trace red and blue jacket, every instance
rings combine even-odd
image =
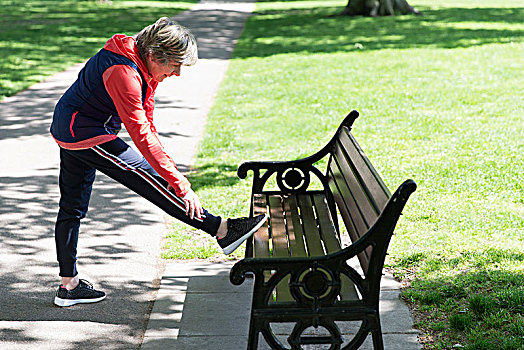
[[[60,147],[71,150],[86,149],[115,139],[123,123],[127,131],[138,149],[155,170],[172,186],[178,196],[184,196],[190,188],[190,183],[178,170],[175,163],[162,146],[153,123],[154,95],[158,82],[153,79],[139,53],[133,37],[117,34],[112,37],[98,53],[89,60],[79,74],[78,78],[64,94],[56,105],[50,132]]]

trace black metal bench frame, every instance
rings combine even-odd
[[[417,188],[413,180],[406,180],[392,195],[352,135],[351,128],[358,115],[358,111],[352,111],[346,117],[329,143],[317,153],[304,159],[284,162],[245,162],[238,168],[238,177],[245,178],[249,170],[254,172],[250,211],[251,215],[267,211],[270,217],[267,224],[248,241],[245,258],[234,265],[230,273],[230,281],[236,285],[243,283],[248,272],[254,274],[254,290],[251,314],[248,349],[257,349],[260,332],[272,349],[287,349],[272,331],[271,324],[292,322],[295,326],[287,340],[292,349],[300,349],[303,344],[330,344],[330,349],[341,349],[343,342],[341,332],[335,321],[360,321],[360,327],[352,339],[342,349],[358,349],[371,332],[374,349],[383,349],[383,343],[379,312],[379,298],[381,277],[387,249],[396,224],[409,197]],[[307,328],[321,326],[326,330],[320,336],[304,335]],[[312,176],[316,176],[322,185],[322,190],[309,190]],[[350,244],[344,248],[340,220],[351,240]],[[277,190],[264,189],[271,177],[276,178]],[[323,173],[315,165],[327,157],[327,170]],[[357,256],[360,268],[355,269],[347,261]]]

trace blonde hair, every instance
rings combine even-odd
[[[195,64],[198,58],[198,53],[196,41],[194,37],[190,31],[176,22],[166,17],[162,17],[152,24],[144,28],[135,36],[136,44],[142,59],[146,59],[149,54],[162,64],[166,65],[174,61],[183,65],[190,66]]]

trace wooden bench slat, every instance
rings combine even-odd
[[[271,237],[273,249],[273,257],[289,257],[288,244],[288,239],[283,209],[282,197],[278,195],[273,195],[269,197],[269,205],[271,216]],[[294,301],[289,288],[289,284],[290,276],[286,276],[282,281],[277,284],[275,297],[275,301],[279,302],[288,301]]]
[[[323,194],[316,194],[312,195],[314,204],[317,211],[317,215],[320,228],[320,232],[326,248],[328,253],[332,253],[341,250],[341,245],[337,237],[337,233],[328,208],[327,203]]]
[[[269,196],[269,203],[271,223],[271,238],[273,250],[273,256],[278,257],[289,257],[286,227],[284,220],[282,203],[280,196]]]
[[[391,196],[391,194],[376,170],[371,163],[353,136],[346,127],[343,129],[340,135],[340,141],[347,146],[345,148],[353,161],[355,168],[364,180],[366,185],[366,189],[371,195],[375,202],[377,211],[380,213]],[[355,147],[349,147],[349,145],[353,145]]]
[[[298,202],[302,219],[303,227],[304,228],[307,246],[309,256],[321,256],[325,254],[322,246],[320,234],[318,231],[316,220],[313,209],[311,199],[309,195],[298,195]]]
[[[333,156],[338,166],[340,171],[344,178],[340,181],[345,181],[348,189],[350,192],[356,204],[356,209],[359,211],[366,222],[366,227],[370,227],[375,221],[378,216],[376,211],[375,204],[368,196],[363,186],[366,186],[360,183],[360,179],[355,174],[347,154],[343,145],[337,142]]]
[[[328,253],[332,253],[342,249],[340,242],[337,237],[336,232],[324,195],[320,194],[312,195],[315,206],[323,240],[328,251]],[[354,283],[346,279],[342,279],[341,284],[340,297],[344,300],[358,300],[359,298]]]
[[[296,300],[292,297],[290,289],[289,290],[290,275],[287,275],[278,283],[276,288],[275,289],[276,294],[275,295],[275,301],[278,302],[291,302]]]
[[[347,183],[344,179],[343,174],[340,169],[338,164],[333,158],[329,165],[329,169],[331,173],[329,177],[329,183],[333,183],[334,187],[330,185],[331,191],[335,198],[340,209],[344,208],[350,216],[350,222],[347,222],[345,217],[343,217],[346,226],[352,226],[356,229],[355,234],[357,239],[367,231],[368,227],[367,223],[364,219],[350,190]]]
[[[254,242],[253,241],[254,246],[253,253],[254,257],[269,257],[269,238],[268,221],[266,221],[262,227],[254,234],[253,238]],[[254,196],[254,214],[256,215],[260,214],[267,213],[267,200],[265,195],[260,195],[258,194]]]
[[[357,229],[354,224],[350,213],[348,208],[345,203],[341,193],[338,189],[337,184],[334,180],[334,175],[330,168],[328,171],[329,178],[328,181],[328,185],[333,196],[334,201],[337,203],[337,207],[339,211],[352,242],[356,239],[358,239]]]
[[[286,218],[288,233],[289,249],[291,257],[303,257],[307,256],[307,254],[304,242],[304,235],[301,222],[299,216],[298,209],[298,205],[297,201],[296,196],[292,195],[293,196],[284,197],[283,201]]]
[[[341,289],[339,295],[341,299],[345,301],[354,300],[358,300],[360,299],[357,291],[357,287],[355,285],[350,279],[345,276],[341,278]]]
[[[254,214],[268,213],[268,205],[271,216],[271,222],[272,230],[268,229],[268,220],[254,235],[254,248],[253,253],[256,258],[265,258],[270,257],[270,236],[272,237],[273,253],[278,255],[283,253],[283,241],[287,240],[285,236],[285,228],[282,214],[278,212],[278,208],[280,201],[278,196],[269,196],[258,194],[254,196]],[[277,285],[275,297],[276,301],[292,301],[293,299],[288,287],[289,279],[288,275]],[[271,271],[265,271],[264,274],[266,281],[271,277]],[[278,236],[276,241],[274,235]],[[284,237],[281,236],[284,231]],[[287,251],[287,242],[286,244],[286,253]],[[276,230],[272,229],[276,226]]]
[[[328,174],[329,176],[328,184],[336,202],[349,236],[350,236],[352,242],[357,241],[360,237],[359,230],[353,220],[350,210],[347,206],[342,195],[341,191],[338,189],[337,184],[334,180],[335,176],[332,172],[332,165],[330,165]],[[358,257],[361,263],[363,270],[366,272],[369,264],[369,259],[368,252],[359,253]],[[362,220],[360,220],[360,230],[363,226]],[[350,198],[345,198],[348,200]]]

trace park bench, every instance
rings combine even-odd
[[[234,265],[230,272],[230,281],[236,285],[243,284],[247,274],[254,274],[254,285],[249,332],[248,349],[257,349],[260,332],[272,349],[288,349],[285,339],[292,349],[301,349],[302,345],[321,344],[323,349],[358,349],[371,332],[374,349],[384,349],[379,314],[379,298],[381,277],[387,249],[396,224],[409,197],[416,189],[416,183],[407,179],[392,195],[350,132],[353,124],[359,113],[353,110],[344,120],[329,143],[317,153],[304,159],[284,162],[245,162],[238,168],[238,177],[245,178],[249,170],[254,173],[252,189],[250,214],[267,213],[269,217],[265,225],[258,230],[246,246],[246,257]],[[347,333],[346,322],[351,332],[351,340],[344,341]],[[323,165],[326,170],[320,171],[318,167]]]

